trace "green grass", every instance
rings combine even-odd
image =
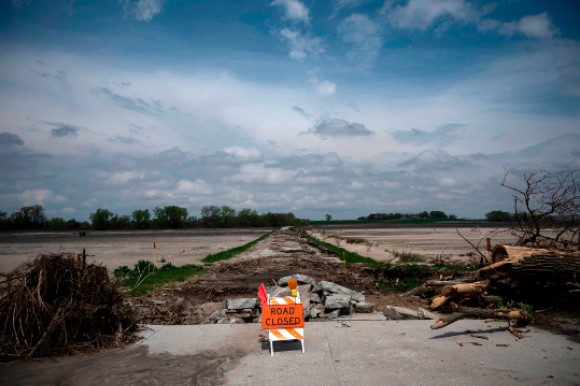
[[[202,259],[203,262],[207,264],[212,264],[216,262],[229,259],[247,250],[266,238],[271,234],[268,233],[253,241],[239,247],[234,248],[214,254],[209,255]]]
[[[395,257],[399,258],[400,261],[404,263],[415,263],[424,262],[425,260],[425,256],[416,253],[406,252],[390,251]]]
[[[121,282],[121,286],[129,289],[125,292],[125,296],[139,296],[173,282],[182,282],[193,276],[202,274],[204,270],[202,266],[190,264],[178,267],[176,267],[171,264],[166,264],[160,268],[154,270],[152,262],[142,260],[136,264],[134,269],[127,272],[124,278]],[[115,269],[115,275],[117,275],[120,269]],[[144,268],[140,270],[139,265]],[[120,267],[121,269],[127,267]]]
[[[333,244],[327,243],[316,238],[312,236],[308,235],[308,239],[315,244],[320,245],[324,247],[330,251],[336,254],[342,260],[346,259],[347,263],[363,263],[367,264],[372,267],[380,266],[383,264],[371,258],[365,257],[353,252],[348,251]]]
[[[139,260],[135,265],[133,269],[124,266],[116,268],[113,272],[116,277],[121,279],[120,286],[127,289],[124,295],[129,297],[142,295],[168,284],[173,283],[186,281],[190,277],[199,275],[205,272],[204,267],[198,265],[190,264],[177,267],[170,263],[165,264],[159,268],[155,267],[152,262],[145,260]],[[270,233],[268,233],[251,242],[241,246],[207,256],[202,260],[206,265],[210,265],[218,261],[225,260],[233,257],[240,253],[245,251],[270,235]]]

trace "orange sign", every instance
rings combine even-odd
[[[262,306],[262,328],[267,329],[294,328],[300,328],[304,327],[303,304],[288,304],[284,305],[278,305]]]

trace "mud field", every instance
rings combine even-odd
[[[86,237],[79,237],[78,232],[44,232],[0,233],[0,272],[11,271],[19,265],[41,254],[64,252],[81,253],[85,249],[88,256],[87,262],[104,265],[110,270],[125,265],[132,267],[139,260],[153,260],[154,256],[153,242],[156,244],[156,258],[158,263],[162,260],[168,261],[177,266],[187,264],[198,264],[205,256],[242,245],[254,240],[270,230],[254,229],[209,229],[175,230],[117,231],[88,231]]]
[[[154,254],[153,243],[156,242],[156,258],[158,262],[165,260],[177,266],[187,264],[199,264],[201,260],[205,256],[245,244],[272,230],[271,229],[249,228],[243,229],[149,230],[145,231],[88,231],[86,237],[79,237],[78,232],[42,232],[0,233],[0,272],[11,271],[19,265],[42,254],[62,252],[82,253],[85,248],[90,263],[102,264],[110,270],[125,265],[131,267],[139,260],[153,260]],[[474,251],[458,234],[456,227],[396,227],[333,226],[312,228],[308,231],[316,237],[329,243],[338,244],[343,248],[380,261],[394,261],[393,251],[418,253],[430,258],[457,259],[464,260],[469,258]],[[485,245],[484,237],[492,237],[493,242],[511,243],[515,240],[507,228],[491,228],[463,227],[458,230],[475,245],[479,243],[482,251]],[[361,239],[366,241],[361,244],[349,244],[347,239]]]

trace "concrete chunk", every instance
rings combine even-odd
[[[352,299],[358,302],[365,302],[365,297],[364,295],[346,287],[330,282],[325,281],[321,281],[318,283],[322,290],[330,293],[339,294],[350,295]]]
[[[226,308],[229,310],[237,310],[250,309],[256,307],[257,303],[257,298],[241,298],[237,299],[228,299],[226,304]]]
[[[293,278],[297,280],[298,284],[307,284],[316,285],[316,281],[311,277],[307,275],[301,274],[296,274],[287,276],[283,277],[278,280],[278,285],[283,286],[287,286],[289,280]]]
[[[409,309],[403,307],[387,306],[383,313],[389,320],[415,320],[422,319],[424,318],[419,316],[417,311]]]
[[[360,302],[354,304],[354,311],[358,313],[370,313],[374,311],[374,307],[375,307],[374,303]]]
[[[325,305],[325,309],[333,310],[334,309],[350,309],[351,303],[351,297],[346,295],[335,294],[326,297]]]

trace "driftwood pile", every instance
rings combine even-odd
[[[561,307],[578,307],[580,295],[580,253],[555,251],[522,247],[495,246],[503,251],[501,259],[488,259],[493,263],[478,270],[468,281],[439,281],[433,280],[425,282],[423,286],[410,291],[407,295],[417,295],[430,298],[430,309],[448,313],[430,327],[437,330],[465,317],[507,319],[510,331],[517,337],[521,331],[512,326],[508,321],[516,321],[518,325],[525,326],[532,320],[532,316],[528,310],[522,307],[508,307],[516,305],[532,305],[536,308]]]
[[[71,354],[80,351],[89,351],[121,344],[129,339],[135,326],[131,309],[126,306],[116,284],[110,281],[106,268],[92,264],[87,264],[81,255],[67,254],[40,255],[41,256],[9,273],[0,273],[0,357],[5,360],[11,358]]]

